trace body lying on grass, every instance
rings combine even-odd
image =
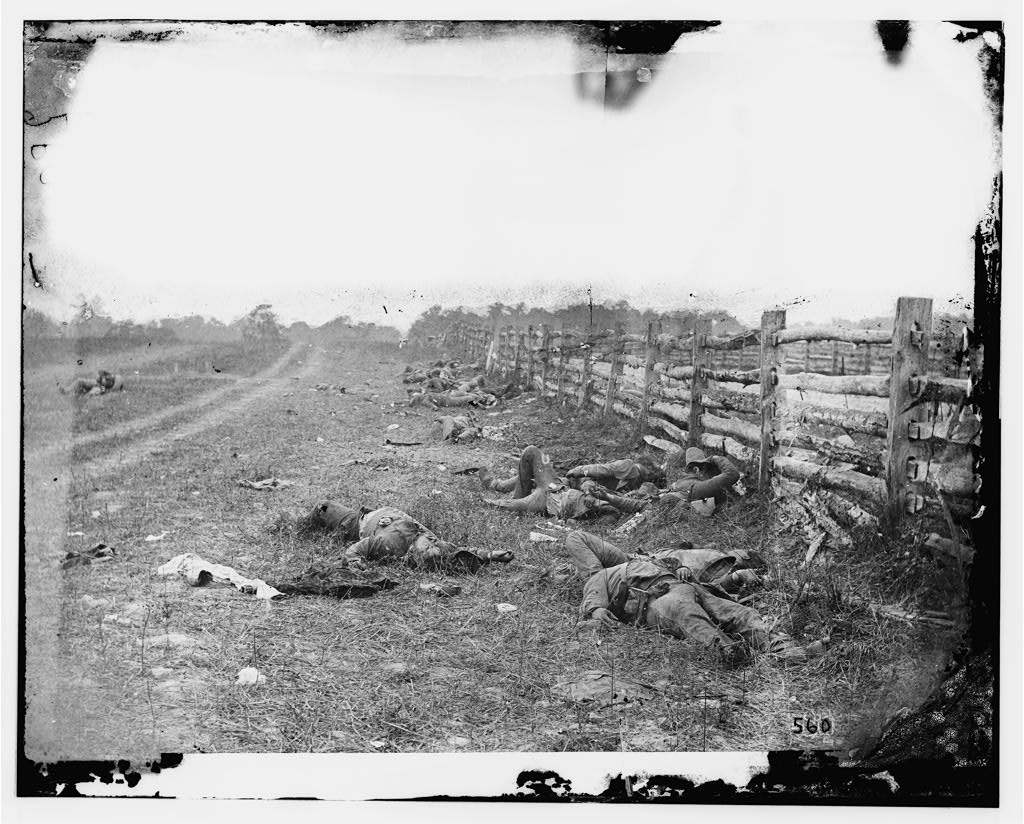
[[[96,379],[78,377],[67,386],[60,386],[59,390],[62,394],[83,395],[97,395],[112,391],[121,391],[124,387],[124,382],[122,377],[100,369]]]
[[[570,485],[575,488],[580,488],[583,481],[592,480],[612,492],[626,492],[638,490],[644,483],[652,483],[658,487],[663,486],[666,480],[665,470],[646,457],[637,461],[622,459],[600,464],[579,465],[568,470],[565,476]]]
[[[672,500],[689,505],[698,513],[709,516],[728,500],[728,492],[740,478],[740,472],[728,457],[715,455],[709,457],[699,448],[691,447],[686,450],[684,471],[680,478],[672,483],[671,490],[662,496],[662,500]]]
[[[520,513],[542,515],[568,520],[606,519],[615,520],[624,514],[633,514],[640,511],[658,497],[658,489],[648,482],[644,483],[635,491],[620,495],[611,492],[595,480],[578,477],[571,479],[558,477],[549,457],[536,446],[528,446],[523,450],[516,475],[500,480],[494,478],[486,468],[479,470],[483,489],[512,494],[511,499],[485,499],[486,504]],[[576,483],[582,488],[572,488]]]
[[[758,582],[758,575],[750,568],[760,560],[745,551],[726,553],[708,549],[661,549],[650,555],[628,554],[612,544],[586,532],[576,530],[566,538],[566,548],[577,571],[586,578],[580,612],[582,619],[595,619],[607,628],[627,623],[652,627],[683,639],[692,640],[729,663],[735,663],[747,657],[752,650],[770,652],[786,659],[800,660],[824,652],[824,642],[816,642],[805,647],[797,645],[785,632],[766,629],[762,616],[754,609],[735,600],[731,593]]]
[[[482,407],[494,406],[498,400],[496,396],[478,389],[474,389],[470,391],[463,391],[459,389],[453,389],[442,392],[425,391],[410,395],[410,406],[424,405],[432,408],[469,406]]]
[[[316,506],[310,517],[311,523],[330,530],[349,545],[344,550],[343,561],[356,568],[363,568],[367,562],[400,560],[413,567],[432,569],[444,567],[475,571],[482,565],[494,562],[507,563],[514,557],[510,550],[490,551],[472,547],[459,548],[440,538],[404,511],[391,507],[357,511],[339,503],[325,502]]]
[[[446,415],[435,418],[435,423],[441,424],[441,439],[457,442],[464,442],[481,436],[482,432],[480,427],[471,415]]]

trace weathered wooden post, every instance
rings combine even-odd
[[[622,370],[622,355],[624,351],[624,345],[621,339],[624,332],[623,323],[617,320],[614,325],[609,376],[606,391],[605,403],[602,416],[606,417],[612,412],[616,392],[618,387],[618,377]]]
[[[700,447],[703,431],[703,425],[702,416],[704,412],[703,401],[703,394],[708,386],[705,371],[710,368],[710,351],[707,346],[707,338],[711,330],[711,320],[707,318],[698,318],[694,321],[693,330],[693,374],[691,380],[691,397],[688,440],[690,446]]]
[[[863,374],[867,375],[871,375],[872,359],[872,347],[870,343],[866,343],[864,351],[863,370]]]
[[[502,327],[499,336],[499,363],[501,376],[503,380],[507,380],[509,368],[509,336],[508,327]]]
[[[810,340],[805,341],[804,364],[803,371],[806,373],[811,372],[811,348],[812,344]]]
[[[515,331],[513,326],[509,325],[506,329],[506,379],[511,380],[514,378],[513,371],[515,347]]]
[[[535,339],[534,332],[534,328],[531,323],[527,328],[526,338],[525,342],[526,346],[526,389],[529,391],[533,389]]]
[[[761,380],[760,384],[761,424],[761,437],[759,463],[758,488],[763,491],[769,489],[776,439],[777,420],[776,413],[776,396],[780,363],[780,348],[776,341],[776,334],[786,325],[786,310],[770,310],[762,313],[761,332]]]
[[[839,342],[836,340],[832,340],[832,360],[831,375],[839,375]]]
[[[548,378],[550,355],[550,330],[548,324],[541,324],[541,386],[541,397],[546,397],[548,390],[547,382]]]
[[[912,407],[911,377],[927,375],[929,349],[932,330],[932,299],[900,297],[897,302],[895,323],[893,332],[887,440],[886,481],[889,503],[897,519],[907,512],[916,512],[923,504],[928,465],[927,455],[917,455],[921,441],[911,439],[913,423],[927,420],[927,404],[918,404]]]
[[[659,353],[657,339],[661,331],[661,322],[649,322],[648,325],[646,341],[644,383],[640,414],[640,432],[641,436],[648,433],[650,408],[654,398],[653,387],[656,375],[654,368]]]
[[[566,369],[567,353],[566,324],[563,320],[561,327],[559,338],[559,355],[556,378],[556,400],[560,406],[564,401],[564,382]]]
[[[577,410],[584,410],[589,402],[590,388],[592,338],[589,332],[582,349],[582,357],[583,359],[580,388],[578,397]]]
[[[512,374],[513,376],[513,382],[519,385],[520,381],[520,368],[522,356],[522,344],[523,332],[511,328],[511,333],[514,339],[515,350],[514,351],[514,362]]]

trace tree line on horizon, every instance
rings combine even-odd
[[[208,318],[197,314],[181,317],[167,317],[146,322],[115,319],[84,302],[70,321],[57,321],[35,308],[24,308],[22,330],[25,341],[93,340],[98,339],[116,340],[123,345],[184,342],[210,343],[241,342],[260,344],[279,342],[288,339],[314,343],[330,343],[341,340],[363,340],[398,343],[402,336],[397,329],[372,323],[352,322],[348,316],[342,315],[318,326],[312,326],[301,320],[285,326],[270,304],[260,304],[241,317],[227,324],[215,318]]]
[[[183,342],[215,343],[228,342],[268,343],[288,339],[310,343],[329,344],[351,340],[396,344],[404,337],[425,342],[441,336],[455,323],[492,328],[548,325],[551,329],[601,330],[611,328],[620,321],[628,332],[642,333],[653,320],[661,323],[663,331],[686,335],[697,318],[710,318],[714,335],[728,337],[749,329],[727,310],[700,312],[693,310],[658,311],[637,309],[624,300],[595,304],[580,302],[556,309],[539,308],[520,302],[510,306],[496,300],[481,311],[462,306],[444,309],[439,305],[432,306],[415,319],[405,337],[395,327],[354,321],[344,314],[315,327],[301,320],[285,326],[270,304],[261,304],[229,324],[196,314],[182,317],[168,317],[141,323],[129,320],[116,320],[84,301],[74,319],[59,323],[35,308],[23,309],[23,333],[25,341],[110,338],[126,345]],[[936,314],[933,329],[935,336],[953,337],[972,324],[971,306],[964,304]],[[857,319],[833,318],[830,325],[858,328],[892,329],[894,314]],[[801,322],[793,327],[813,325]]]
[[[426,310],[411,326],[409,337],[424,340],[441,335],[455,323],[487,328],[538,326],[546,324],[554,330],[565,328],[596,331],[613,328],[616,322],[622,322],[627,332],[643,333],[650,322],[660,322],[664,332],[687,335],[696,319],[705,318],[712,321],[712,334],[723,337],[739,334],[750,329],[728,311],[719,309],[702,312],[694,310],[659,311],[637,309],[624,300],[595,304],[581,302],[553,310],[529,306],[522,302],[512,305],[494,302],[484,310],[472,310],[462,306],[448,309],[435,305]],[[972,323],[969,305],[951,311],[935,313],[934,327],[937,333],[953,330],[958,333],[961,327]],[[878,315],[855,320],[833,317],[827,325],[864,329],[892,329],[895,318],[895,312],[885,315]],[[792,329],[825,324],[805,322],[790,324]]]

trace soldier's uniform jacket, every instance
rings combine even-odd
[[[715,455],[706,459],[706,462],[713,463],[719,472],[714,477],[705,480],[697,473],[688,473],[672,484],[673,491],[679,493],[687,503],[713,497],[717,506],[723,504],[727,498],[727,491],[740,479],[740,473],[730,460],[723,456]]]
[[[374,560],[405,559],[414,566],[437,566],[445,556],[453,553],[454,548],[403,511],[392,507],[382,507],[366,514],[360,519],[359,528],[360,540],[346,549],[345,557],[350,560]]]
[[[661,594],[674,584],[678,584],[679,580],[664,561],[646,557],[638,557],[616,566],[602,570],[590,577],[585,585],[580,611],[582,618],[589,618],[597,608],[607,609],[621,621],[630,622],[637,620],[643,599],[637,597],[638,593],[653,595]]]

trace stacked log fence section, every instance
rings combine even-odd
[[[469,358],[486,362],[489,374],[532,390],[555,403],[604,416],[618,415],[635,421],[646,444],[671,454],[693,445],[734,458],[762,488],[789,495],[811,492],[823,516],[850,526],[876,523],[885,509],[893,519],[916,518],[922,528],[944,533],[960,555],[967,538],[958,524],[971,515],[976,502],[980,423],[973,414],[968,380],[957,375],[952,364],[970,361],[975,370],[981,354],[961,351],[955,359],[946,340],[934,339],[931,300],[906,297],[898,299],[895,324],[891,329],[832,326],[787,327],[785,309],[764,312],[761,327],[726,336],[714,335],[707,319],[697,319],[688,330],[667,333],[657,321],[641,329],[577,329],[549,326],[475,328],[457,324],[444,335],[448,345],[460,346]]]

